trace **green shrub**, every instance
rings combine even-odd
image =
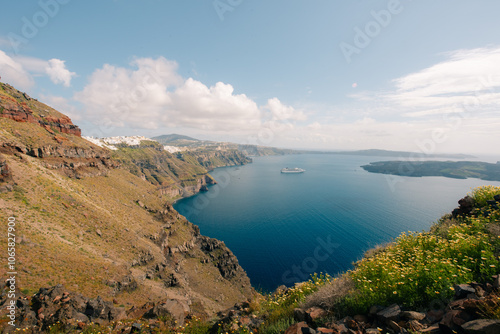
[[[487,201],[489,200],[493,200],[495,195],[496,195],[500,194],[500,187],[490,186],[481,186],[483,187],[478,187],[472,190],[472,192],[468,195],[471,196],[474,200],[476,208],[477,207],[482,207],[487,206]]]
[[[267,322],[262,325],[259,329],[259,333],[266,334],[279,334],[284,333],[286,329],[295,323],[294,317],[292,316],[287,316],[279,318],[272,322]]]
[[[212,324],[199,318],[195,317],[191,318],[193,319],[187,321],[185,326],[183,328],[182,327],[180,332],[188,334],[202,334],[209,333],[210,330],[212,326]]]
[[[393,243],[370,258],[365,258],[355,264],[355,269],[349,272],[356,286],[356,293],[349,296],[343,301],[350,310],[357,312],[366,312],[371,305],[388,305],[392,303],[396,303],[410,307],[423,307],[436,300],[445,300],[453,297],[453,285],[475,281],[485,281],[498,271],[500,264],[499,260],[495,253],[499,246],[499,240],[486,231],[488,224],[500,217],[498,210],[491,210],[491,214],[487,217],[482,216],[465,218],[461,224],[457,225],[448,224],[447,229],[439,229],[439,236],[430,232],[422,233],[403,233]],[[487,198],[491,195],[491,188],[474,191],[478,197]]]
[[[314,274],[310,280],[302,283],[296,284],[294,287],[271,294],[267,295],[260,303],[260,304],[257,308],[257,313],[266,319],[260,328],[258,332],[267,333],[281,333],[292,324],[294,323],[293,314],[293,310],[305,301],[306,297],[317,291],[321,287],[330,282],[331,278],[327,273],[326,275],[319,273],[321,274]]]

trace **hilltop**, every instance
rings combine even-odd
[[[163,135],[155,137],[153,137],[153,139],[161,143],[166,144],[179,141],[186,141],[199,142],[200,140],[187,136],[183,135],[175,134],[170,134],[166,135]]]

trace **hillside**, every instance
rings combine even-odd
[[[43,287],[61,284],[72,293],[80,293],[89,298],[101,297],[108,302],[120,313],[150,302],[148,310],[158,303],[172,300],[193,313],[204,316],[210,315],[251,297],[254,293],[247,276],[232,253],[222,242],[200,235],[199,229],[177,213],[169,203],[171,197],[164,195],[154,180],[145,176],[144,172],[155,170],[150,166],[141,166],[129,148],[125,148],[119,153],[99,147],[81,138],[79,128],[65,116],[7,85],[0,83],[0,221],[7,222],[9,217],[15,217],[17,288],[19,294],[31,295]],[[185,165],[181,165],[168,170],[182,181]],[[199,164],[190,168],[194,175],[208,177],[205,169]],[[0,274],[3,283],[6,278],[6,266],[1,266]],[[44,323],[53,320],[56,315],[44,314]],[[133,162],[137,163],[137,176],[130,172]],[[0,247],[7,249],[7,238],[1,238]],[[176,159],[166,154],[167,158],[179,163]],[[146,152],[156,148],[145,147]],[[7,295],[2,294],[2,303]],[[164,161],[158,161],[158,168]]]
[[[217,167],[243,165],[252,161],[237,150],[231,149],[219,150],[201,149],[176,153],[172,154],[164,150],[162,145],[154,141],[142,141],[140,145],[136,147],[124,145],[117,145],[118,149],[113,151],[113,158],[118,161],[133,174],[157,186],[160,194],[165,196],[170,201],[183,197],[190,196],[206,189],[210,185],[217,182],[207,173]]]
[[[370,172],[414,177],[433,176],[439,176],[462,179],[471,178],[477,178],[490,181],[500,181],[500,163],[495,164],[483,162],[471,161],[385,161],[373,162],[368,165],[360,166],[364,169]]]
[[[171,134],[169,135],[165,135],[154,137],[152,139],[164,145],[177,148],[181,151],[211,151],[224,150],[237,151],[246,156],[263,156],[274,155],[297,154],[304,153],[305,151],[286,149],[256,145],[246,144],[239,144],[228,142],[221,142],[195,139],[190,137],[176,134]]]

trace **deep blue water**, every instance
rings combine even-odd
[[[491,184],[499,186],[500,183],[473,179],[462,180],[439,177],[416,178],[392,176],[365,172],[360,166],[372,161],[395,160],[391,158],[335,155],[305,154],[254,158],[254,162],[246,166],[219,168],[210,174],[219,182],[204,193],[181,200],[174,205],[175,209],[199,226],[202,234],[224,241],[237,257],[241,266],[245,269],[254,287],[268,292],[283,284],[288,285],[308,279],[313,271],[334,274],[352,268],[352,262],[361,258],[364,252],[375,245],[390,241],[404,231],[421,231],[429,228],[437,219],[457,206],[457,201],[477,186]],[[307,170],[302,174],[280,174],[282,167],[299,167]]]

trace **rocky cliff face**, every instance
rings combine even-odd
[[[217,167],[241,165],[251,162],[251,160],[236,150],[231,150],[213,151],[207,150],[180,152],[172,154],[164,150],[162,145],[154,142],[152,142],[136,147],[121,147],[117,150],[113,152],[113,157],[134,174],[157,186],[161,194],[174,200],[183,197],[191,196],[199,192],[208,190],[208,186],[217,183],[207,172]]]
[[[54,134],[54,130],[61,133],[70,134],[80,137],[81,135],[81,131],[79,127],[73,124],[67,116],[59,115],[50,110],[51,108],[30,97],[25,93],[20,92],[9,85],[5,84],[1,84],[1,89],[4,94],[0,94],[0,117],[11,119],[17,122],[25,122],[37,124]],[[39,112],[35,112],[32,108],[36,110],[42,109]]]
[[[81,138],[81,131],[68,117],[6,84],[0,83],[0,152],[7,154],[23,154],[37,158],[46,166],[52,169],[57,170],[68,176],[78,178],[106,174],[110,168],[115,168],[118,164],[110,159],[110,154],[108,150],[96,146]]]
[[[192,151],[186,152],[181,155],[186,156],[192,156],[198,164],[209,170],[212,170],[218,167],[231,166],[235,166],[247,164],[252,162],[252,159],[248,157],[241,152],[237,150],[233,149],[229,149],[225,150],[204,150]]]

